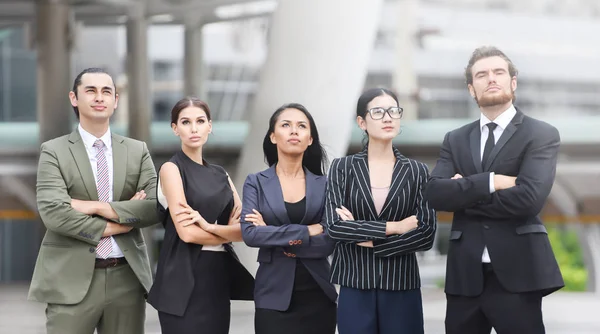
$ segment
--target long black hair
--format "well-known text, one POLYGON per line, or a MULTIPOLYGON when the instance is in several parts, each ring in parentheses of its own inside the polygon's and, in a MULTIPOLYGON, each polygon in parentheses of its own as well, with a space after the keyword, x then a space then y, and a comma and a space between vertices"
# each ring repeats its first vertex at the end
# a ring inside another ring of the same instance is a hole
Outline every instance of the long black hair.
POLYGON ((276 123, 281 113, 287 109, 296 109, 302 112, 306 116, 309 121, 310 130, 312 139, 312 144, 308 146, 303 156, 302 165, 315 175, 325 175, 325 167, 327 163, 327 156, 325 151, 320 142, 318 131, 312 116, 303 105, 296 103, 289 103, 278 108, 271 116, 269 122, 269 128, 263 140, 263 149, 265 160, 269 166, 272 166, 278 162, 278 154, 276 144, 271 143, 270 135, 274 132, 276 123))

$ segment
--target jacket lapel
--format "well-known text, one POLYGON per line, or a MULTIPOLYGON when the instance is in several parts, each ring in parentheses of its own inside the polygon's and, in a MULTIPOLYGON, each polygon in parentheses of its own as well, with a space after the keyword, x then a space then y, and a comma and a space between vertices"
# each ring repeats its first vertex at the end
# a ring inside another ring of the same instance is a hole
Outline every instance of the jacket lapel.
POLYGON ((281 224, 268 224, 271 225, 291 224, 289 219, 283 198, 283 194, 279 180, 275 172, 275 164, 268 169, 262 172, 259 181, 260 184, 267 201, 272 211, 281 224))
POLYGON ((388 213, 387 211, 391 209, 391 204, 393 199, 397 196, 399 191, 401 191, 408 180, 408 175, 410 171, 410 165, 409 160, 400 153, 398 149, 394 147, 394 153, 396 157, 396 161, 394 167, 392 177, 392 181, 390 186, 389 191, 381 211, 379 217, 387 217, 388 213))
POLYGON ((304 224, 307 222, 313 221, 314 215, 317 215, 320 211, 323 200, 325 189, 319 181, 324 176, 319 176, 312 173, 308 169, 304 168, 305 174, 306 194, 305 192, 306 203, 306 207, 304 216, 300 224, 304 224))
POLYGON ((483 171, 481 159, 481 130, 479 126, 479 120, 474 123, 473 128, 470 133, 469 141, 471 154, 475 169, 476 169, 477 173, 482 173, 483 171))
POLYGON ((524 116, 519 110, 510 122, 504 130, 490 154, 485 166, 484 170, 487 171, 489 170, 496 157, 500 151, 514 134, 517 130, 517 126, 521 124, 524 116))
POLYGON ((127 151, 127 147, 124 143, 124 138, 118 135, 111 134, 112 139, 113 167, 113 201, 120 201, 125 183, 127 168, 127 160, 128 156, 127 151))
POLYGON ((77 128, 69 137, 70 146, 69 148, 76 164, 85 187, 91 201, 98 201, 98 193, 93 172, 87 152, 77 128))
POLYGON ((370 182, 370 176, 368 166, 367 153, 366 149, 361 152, 355 155, 352 165, 353 171, 356 177, 356 180, 358 184, 358 187, 364 199, 371 214, 371 217, 377 217, 375 207, 372 196, 370 182))

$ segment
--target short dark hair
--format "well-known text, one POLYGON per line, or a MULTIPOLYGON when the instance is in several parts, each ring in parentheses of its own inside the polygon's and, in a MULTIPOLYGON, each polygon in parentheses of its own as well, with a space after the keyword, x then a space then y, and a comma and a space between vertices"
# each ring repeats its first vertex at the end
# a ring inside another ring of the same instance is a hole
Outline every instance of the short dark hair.
POLYGON ((483 46, 474 50, 465 69, 465 77, 467 85, 471 85, 473 82, 472 66, 478 61, 482 59, 496 56, 500 57, 506 61, 508 65, 508 70, 511 78, 518 76, 518 71, 516 67, 513 63, 502 51, 497 48, 493 46, 483 46))
POLYGON ((205 111, 208 121, 212 120, 211 119, 211 114, 210 109, 207 103, 195 97, 185 97, 177 102, 172 109, 171 114, 171 124, 177 124, 180 114, 182 110, 188 107, 196 107, 201 109, 205 111))
MULTIPOLYGON (((115 88, 115 95, 117 94, 116 87, 114 80, 110 74, 105 70, 101 68, 91 67, 93 68, 87 68, 80 72, 76 77, 74 81, 72 90, 74 93, 75 97, 78 97, 77 89, 81 84, 82 78, 84 74, 91 73, 103 73, 109 75, 111 78, 113 85, 115 88)), ((78 107, 73 107, 77 120, 80 117, 78 107)))
POLYGON ((325 167, 327 163, 327 155, 320 141, 318 131, 316 125, 312 116, 304 106, 298 103, 289 103, 278 108, 271 116, 269 122, 269 128, 263 140, 263 149, 265 160, 270 167, 278 162, 278 153, 276 144, 272 143, 269 136, 274 132, 276 123, 281 113, 287 109, 295 109, 301 111, 306 116, 309 121, 310 130, 312 139, 312 144, 308 146, 303 156, 302 163, 303 167, 305 167, 312 173, 316 175, 325 175, 325 167))

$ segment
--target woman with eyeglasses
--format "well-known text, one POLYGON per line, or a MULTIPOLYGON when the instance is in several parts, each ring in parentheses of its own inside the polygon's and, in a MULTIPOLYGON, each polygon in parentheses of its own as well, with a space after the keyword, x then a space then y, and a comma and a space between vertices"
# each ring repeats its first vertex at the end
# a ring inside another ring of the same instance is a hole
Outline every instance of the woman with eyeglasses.
POLYGON ((360 97, 357 104, 357 123, 365 133, 368 140, 362 152, 334 160, 330 167, 325 208, 325 218, 329 235, 337 242, 333 255, 331 282, 341 286, 339 295, 337 316, 339 334, 369 334, 424 333, 420 280, 416 252, 430 249, 433 244, 436 227, 436 213, 422 196, 428 177, 428 169, 425 164, 405 157, 393 144, 393 140, 399 133, 403 111, 394 93, 387 89, 378 88, 366 91, 360 97))

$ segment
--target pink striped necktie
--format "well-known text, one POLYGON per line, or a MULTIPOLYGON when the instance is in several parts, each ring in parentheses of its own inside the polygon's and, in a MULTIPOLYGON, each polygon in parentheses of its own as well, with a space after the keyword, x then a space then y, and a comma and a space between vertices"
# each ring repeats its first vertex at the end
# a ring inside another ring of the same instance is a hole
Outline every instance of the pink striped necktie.
MULTIPOLYGON (((94 142, 93 147, 95 147, 97 152, 96 154, 97 168, 97 192, 99 201, 104 202, 109 202, 110 198, 110 183, 108 165, 105 153, 106 147, 102 140, 99 139, 94 142)), ((96 252, 99 257, 106 259, 112 252, 112 243, 110 237, 102 237, 97 246, 96 252)))

